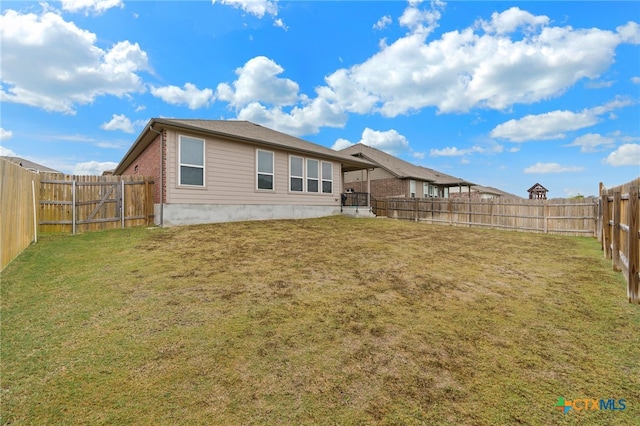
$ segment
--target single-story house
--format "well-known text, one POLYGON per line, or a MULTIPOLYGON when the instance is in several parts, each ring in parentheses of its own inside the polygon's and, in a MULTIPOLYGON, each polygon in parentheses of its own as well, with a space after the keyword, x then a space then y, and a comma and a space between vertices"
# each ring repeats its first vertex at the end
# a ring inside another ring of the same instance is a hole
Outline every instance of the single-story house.
POLYGON ((361 144, 356 144, 339 151, 342 153, 362 159, 375 164, 373 170, 356 170, 346 172, 344 177, 345 191, 369 193, 375 198, 398 197, 416 197, 420 198, 435 197, 449 197, 450 187, 470 192, 469 188, 475 184, 425 167, 412 164, 380 150, 361 144))
POLYGON ((246 121, 152 118, 114 170, 114 175, 131 175, 152 176, 154 180, 154 219, 157 224, 174 225, 251 220, 321 217, 340 213, 343 187, 343 174, 373 167, 370 162, 246 121))
POLYGON ((42 172, 57 173, 61 173, 58 171, 53 169, 31 161, 19 157, 11 156, 1 156, 5 159, 19 165, 24 168, 33 172, 39 173, 42 172))
MULTIPOLYGON (((481 199, 506 198, 521 198, 521 197, 501 190, 493 187, 477 185, 473 185, 471 188, 471 198, 481 199)), ((457 197, 469 197, 469 193, 463 189, 454 187, 449 189, 450 193, 450 197, 454 198, 457 197)))

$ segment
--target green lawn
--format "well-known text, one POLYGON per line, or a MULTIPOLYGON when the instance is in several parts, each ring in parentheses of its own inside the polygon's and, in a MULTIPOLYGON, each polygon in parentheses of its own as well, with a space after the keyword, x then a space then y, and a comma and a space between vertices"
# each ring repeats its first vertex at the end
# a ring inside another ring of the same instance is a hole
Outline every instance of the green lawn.
POLYGON ((44 235, 1 274, 1 424, 471 424, 631 424, 640 417, 640 306, 628 304, 623 276, 613 272, 594 239, 426 225, 392 220, 336 217, 312 220, 251 222, 161 229, 142 228, 71 235, 44 235), (553 407, 560 396, 568 399, 625 399, 627 409, 560 412, 553 407))

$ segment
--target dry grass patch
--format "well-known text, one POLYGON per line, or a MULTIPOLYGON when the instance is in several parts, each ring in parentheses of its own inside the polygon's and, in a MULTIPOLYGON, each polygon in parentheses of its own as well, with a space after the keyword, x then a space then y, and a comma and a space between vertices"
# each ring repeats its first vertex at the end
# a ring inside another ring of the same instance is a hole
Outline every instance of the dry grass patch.
POLYGON ((596 240, 426 225, 388 220, 359 220, 337 217, 314 220, 253 222, 160 229, 135 229, 68 236, 49 236, 23 254, 2 275, 2 423, 223 424, 544 424, 580 421, 586 424, 627 424, 639 415, 640 391, 637 336, 640 322, 638 307, 627 304, 624 282, 601 257, 596 240), (619 412, 576 412, 563 416, 552 407, 558 398, 626 398, 627 410, 619 412))

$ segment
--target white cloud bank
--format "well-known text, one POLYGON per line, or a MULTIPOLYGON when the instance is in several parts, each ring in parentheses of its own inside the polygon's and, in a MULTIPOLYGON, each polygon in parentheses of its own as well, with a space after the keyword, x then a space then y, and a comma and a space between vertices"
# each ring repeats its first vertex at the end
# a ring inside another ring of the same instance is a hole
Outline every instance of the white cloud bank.
POLYGON ((110 95, 121 97, 132 93, 143 92, 145 88, 139 73, 149 70, 147 55, 138 44, 127 41, 116 42, 109 50, 103 50, 96 45, 97 35, 76 26, 73 22, 68 22, 56 13, 46 12, 41 15, 32 13, 24 14, 7 9, 0 17, 1 67, 2 84, 6 89, 0 89, 0 97, 3 102, 13 102, 36 107, 51 111, 74 114, 76 106, 91 103, 99 96, 110 95))
MULTIPOLYGON (((612 31, 595 28, 584 29, 553 25, 548 16, 532 14, 516 7, 492 15, 489 20, 479 20, 462 29, 446 32, 431 41, 428 37, 438 25, 444 3, 411 1, 398 21, 410 31, 389 45, 382 43, 380 51, 361 63, 336 70, 325 77, 325 84, 315 89, 315 99, 299 93, 298 83, 281 76, 286 72, 270 58, 256 57, 237 70, 238 78, 235 82, 220 84, 217 89, 218 99, 229 102, 238 112, 238 118, 247 119, 297 135, 315 133, 322 126, 339 127, 344 126, 348 114, 380 114, 386 117, 393 117, 433 107, 440 113, 466 112, 475 108, 507 110, 516 104, 530 104, 559 96, 580 80, 598 80, 614 61, 616 48, 625 43, 640 44, 640 25, 630 22, 612 31), (273 87, 265 86, 264 81, 272 82, 273 87)), ((543 117, 532 117, 520 122, 506 123, 495 131, 495 136, 515 141, 556 137, 573 128, 583 128, 594 124, 602 112, 595 111, 554 111, 543 117), (539 120, 546 120, 548 126, 539 131, 539 120), (523 125, 527 131, 518 130, 523 125)), ((389 20, 383 19, 373 26, 383 27, 389 20)))

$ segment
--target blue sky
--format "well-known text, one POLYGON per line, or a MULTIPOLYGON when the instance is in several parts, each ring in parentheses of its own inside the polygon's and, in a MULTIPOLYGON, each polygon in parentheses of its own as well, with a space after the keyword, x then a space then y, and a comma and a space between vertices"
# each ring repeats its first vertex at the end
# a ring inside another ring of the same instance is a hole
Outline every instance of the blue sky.
POLYGON ((115 167, 150 118, 160 117, 249 120, 334 149, 361 142, 419 164, 480 184, 491 186, 522 196, 537 181, 550 190, 549 196, 597 195, 599 181, 613 187, 640 176, 640 2, 385 1, 309 1, 237 0, 191 1, 68 0, 60 2, 1 1, 0 10, 1 72, 0 153, 20 156, 67 173, 94 174, 115 167))

